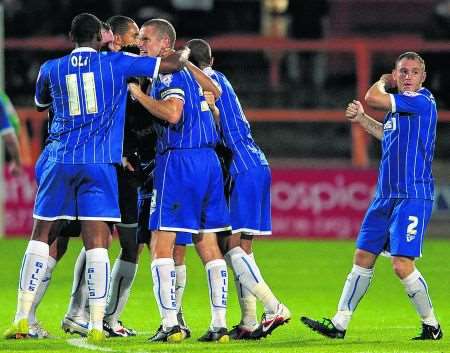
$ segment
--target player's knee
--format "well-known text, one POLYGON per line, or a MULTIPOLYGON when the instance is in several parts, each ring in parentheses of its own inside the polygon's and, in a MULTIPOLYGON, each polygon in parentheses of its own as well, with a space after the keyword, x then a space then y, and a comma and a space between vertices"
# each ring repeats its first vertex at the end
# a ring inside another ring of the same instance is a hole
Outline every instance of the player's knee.
POLYGON ((133 249, 129 249, 131 248, 126 249, 122 249, 120 257, 121 260, 134 263, 137 263, 138 255, 138 250, 137 246, 133 249))
POLYGON ((64 237, 58 237, 54 243, 50 247, 50 251, 49 255, 56 259, 58 261, 63 257, 67 250, 69 239, 70 238, 64 237))
POLYGON ((222 253, 219 248, 215 234, 203 234, 198 236, 194 237, 194 243, 197 251, 204 264, 217 259, 222 259, 223 257, 222 253))
POLYGON ((248 254, 250 254, 253 252, 252 247, 253 239, 253 235, 246 234, 242 234, 240 244, 241 248, 248 254))
POLYGON ((401 257, 395 257, 392 259, 392 263, 393 269, 396 275, 401 279, 403 279, 410 275, 414 270, 414 262, 412 259, 401 257))
POLYGON ((364 268, 373 268, 374 265, 376 261, 377 256, 371 253, 364 250, 358 249, 355 251, 354 260, 354 264, 364 268))
POLYGON ((173 258, 176 266, 178 266, 183 265, 185 262, 186 246, 181 245, 177 245, 174 247, 173 258))

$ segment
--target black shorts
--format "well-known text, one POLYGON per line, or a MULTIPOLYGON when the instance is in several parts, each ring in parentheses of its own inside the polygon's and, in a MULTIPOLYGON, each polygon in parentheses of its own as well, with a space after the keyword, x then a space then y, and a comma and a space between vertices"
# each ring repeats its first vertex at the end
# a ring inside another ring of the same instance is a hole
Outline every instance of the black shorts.
POLYGON ((119 204, 121 216, 121 224, 130 225, 137 224, 137 187, 134 179, 129 172, 123 170, 122 166, 118 166, 117 169, 118 189, 119 199, 119 204))
MULTIPOLYGON (((66 237, 79 237, 81 234, 81 222, 78 220, 58 220, 57 223, 55 230, 58 232, 57 236, 66 237)), ((112 233, 113 229, 113 224, 108 222, 109 223, 107 223, 111 233, 112 233)))
POLYGON ((59 229, 59 234, 57 235, 64 237, 76 237, 80 236, 81 232, 81 225, 80 221, 76 220, 63 220, 59 221, 61 222, 59 229))
POLYGON ((151 232, 149 229, 150 207, 151 207, 151 195, 148 197, 140 197, 138 203, 139 201, 138 212, 138 223, 136 235, 138 244, 149 244, 151 237, 151 232))
POLYGON ((138 221, 137 234, 137 244, 149 244, 151 237, 151 232, 149 229, 149 223, 151 203, 152 196, 153 190, 153 177, 154 161, 150 161, 141 164, 141 168, 143 176, 144 181, 138 189, 138 208, 137 212, 138 216, 138 221))

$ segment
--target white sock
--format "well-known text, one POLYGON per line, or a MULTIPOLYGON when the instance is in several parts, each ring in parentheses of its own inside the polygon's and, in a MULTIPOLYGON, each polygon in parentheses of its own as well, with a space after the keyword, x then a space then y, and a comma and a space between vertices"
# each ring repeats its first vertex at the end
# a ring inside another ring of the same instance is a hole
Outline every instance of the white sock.
POLYGON ((333 324, 340 330, 346 330, 350 321, 352 315, 360 301, 366 292, 371 282, 373 275, 373 269, 364 268, 354 264, 353 267, 346 280, 338 306, 338 310, 332 320, 333 324))
MULTIPOLYGON (((241 312, 241 318, 240 325, 245 326, 251 328, 255 327, 258 321, 257 319, 256 306, 256 297, 247 289, 241 284, 237 276, 233 271, 234 276, 234 281, 241 312)), ((232 268, 230 256, 229 257, 227 253, 224 258, 228 266, 232 268)), ((253 253, 248 256, 252 257, 253 253)))
POLYGON ((176 278, 175 290, 176 296, 176 301, 177 313, 181 311, 182 309, 182 300, 186 283, 186 265, 177 265, 179 266, 175 266, 176 278))
POLYGON ((46 272, 49 254, 49 245, 40 241, 30 240, 27 248, 25 252, 20 273, 17 308, 15 319, 16 322, 22 319, 27 319, 37 290, 46 272))
POLYGON ((86 269, 85 274, 87 287, 90 312, 90 327, 103 331, 103 322, 110 277, 110 268, 108 253, 107 249, 103 248, 95 248, 86 251, 86 269))
POLYGON ((248 327, 249 329, 253 329, 258 323, 257 313, 256 308, 256 298, 249 290, 242 286, 242 285, 235 275, 234 280, 237 291, 238 298, 241 312, 241 320, 240 325, 248 327))
POLYGON ((113 328, 118 325, 118 321, 125 305, 127 303, 131 288, 133 282, 137 271, 137 264, 130 262, 121 260, 120 258, 117 258, 114 264, 111 274, 111 284, 108 296, 105 315, 105 319, 113 328))
POLYGON ((29 319, 29 324, 33 324, 37 321, 36 316, 36 312, 37 308, 41 302, 46 291, 50 283, 51 277, 52 277, 52 273, 55 267, 57 262, 53 257, 49 256, 48 261, 47 269, 45 275, 42 279, 40 284, 36 291, 36 292, 30 311, 28 319, 29 319))
POLYGON ((176 277, 174 262, 173 258, 160 258, 152 261, 151 265, 151 269, 153 281, 153 289, 154 293, 162 320, 162 324, 164 329, 178 325, 177 316, 176 318, 177 310, 175 289, 176 277))
POLYGON ((425 324, 433 326, 437 328, 439 324, 434 314, 433 308, 431 300, 429 296, 428 289, 427 285, 423 277, 419 271, 416 268, 412 273, 401 281, 405 288, 407 294, 415 308, 422 320, 425 324))
POLYGON ((240 247, 235 247, 225 255, 230 257, 231 264, 236 277, 239 278, 240 283, 247 289, 259 300, 263 303, 267 313, 275 313, 277 310, 279 302, 263 279, 259 269, 254 260, 240 247))
POLYGON ((209 288, 210 302, 212 318, 210 327, 213 330, 218 328, 227 327, 226 322, 227 297, 228 283, 228 278, 226 262, 222 259, 216 259, 206 263, 205 268, 207 275, 208 286, 209 288))
POLYGON ((84 246, 80 252, 78 256, 75 264, 74 271, 71 297, 68 310, 66 316, 67 316, 78 321, 82 321, 84 323, 89 321, 89 317, 88 313, 85 308, 86 308, 88 300, 88 295, 85 277, 86 259, 86 252, 84 246))

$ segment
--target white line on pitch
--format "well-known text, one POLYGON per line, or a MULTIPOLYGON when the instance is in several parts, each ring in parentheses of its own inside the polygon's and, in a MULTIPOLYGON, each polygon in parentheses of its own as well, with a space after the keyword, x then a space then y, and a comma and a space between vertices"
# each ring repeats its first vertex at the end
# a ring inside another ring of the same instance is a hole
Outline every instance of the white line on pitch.
POLYGON ((119 352, 109 347, 102 347, 95 345, 87 343, 86 339, 84 338, 77 338, 75 339, 68 339, 66 342, 70 345, 80 348, 82 348, 96 351, 113 352, 119 352))

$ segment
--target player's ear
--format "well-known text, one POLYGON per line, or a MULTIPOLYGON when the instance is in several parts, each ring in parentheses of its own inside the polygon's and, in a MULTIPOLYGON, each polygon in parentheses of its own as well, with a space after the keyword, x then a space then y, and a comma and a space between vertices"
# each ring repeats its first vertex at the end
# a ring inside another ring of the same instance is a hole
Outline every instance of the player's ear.
POLYGON ((214 61, 214 57, 211 57, 210 64, 211 68, 213 65, 214 61))
POLYGON ((121 46, 123 45, 121 45, 122 43, 122 39, 120 35, 116 34, 114 34, 114 41, 113 43, 118 45, 121 46))
POLYGON ((423 83, 426 79, 427 76, 426 71, 423 71, 421 83, 423 83))
POLYGON ((394 80, 396 81, 397 79, 397 72, 396 68, 394 68, 391 73, 394 80))

